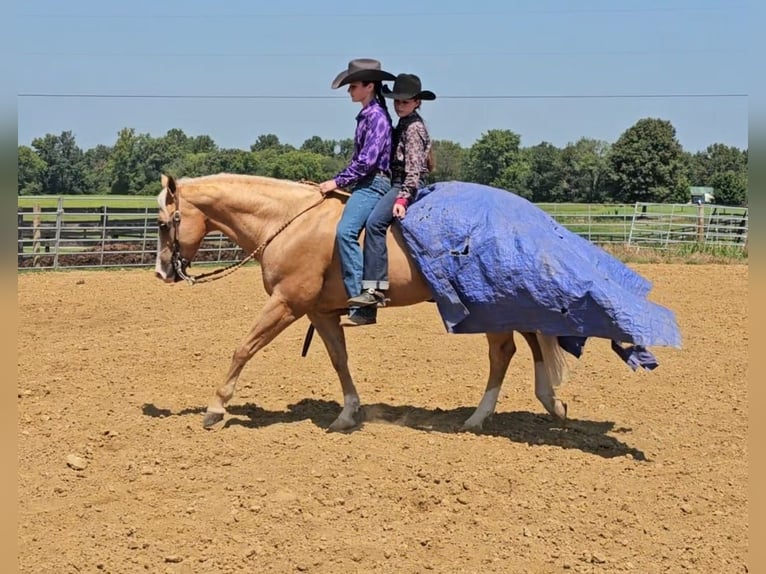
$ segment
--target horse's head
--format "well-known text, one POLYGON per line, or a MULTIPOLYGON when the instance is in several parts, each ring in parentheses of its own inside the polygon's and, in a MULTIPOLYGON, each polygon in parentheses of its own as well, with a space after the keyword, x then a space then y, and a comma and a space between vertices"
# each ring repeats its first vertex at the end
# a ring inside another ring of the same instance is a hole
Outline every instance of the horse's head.
POLYGON ((158 196, 159 209, 158 220, 159 231, 155 275, 166 282, 175 282, 187 279, 186 270, 199 249, 201 243, 207 232, 206 223, 204 214, 185 198, 181 198, 181 191, 174 179, 163 174, 161 178, 162 190, 158 196))

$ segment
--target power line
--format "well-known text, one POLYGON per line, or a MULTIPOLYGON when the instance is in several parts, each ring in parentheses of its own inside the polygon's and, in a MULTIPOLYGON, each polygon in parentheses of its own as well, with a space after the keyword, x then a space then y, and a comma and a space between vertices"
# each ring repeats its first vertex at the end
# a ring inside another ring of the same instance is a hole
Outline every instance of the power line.
POLYGON ((74 13, 18 13, 17 18, 82 19, 203 19, 219 18, 228 19, 269 18, 384 18, 402 18, 418 16, 433 17, 503 16, 569 14, 624 14, 647 13, 732 12, 749 8, 746 4, 731 4, 724 6, 677 6, 626 8, 580 8, 483 10, 383 12, 247 12, 185 14, 177 13, 172 14, 152 13, 116 13, 112 14, 74 13))
MULTIPOLYGON (((51 99, 155 99, 198 100, 347 100, 344 96, 262 94, 123 94, 87 93, 56 93, 28 92, 16 94, 18 98, 51 99)), ((512 100, 557 99, 705 99, 728 98, 745 98, 749 95, 745 93, 647 93, 645 94, 504 94, 472 95, 440 95, 438 99, 471 100, 512 100)))
MULTIPOLYGON (((540 51, 526 50, 501 51, 449 52, 424 52, 420 51, 416 54, 418 58, 429 57, 443 58, 448 57, 482 57, 493 56, 514 57, 591 56, 608 56, 612 57, 658 55, 697 55, 713 53, 718 54, 743 54, 747 51, 743 48, 729 47, 723 49, 708 47, 709 48, 628 50, 544 50, 540 51)), ((249 58, 303 58, 344 57, 348 54, 340 52, 203 52, 139 52, 69 51, 28 51, 19 53, 20 56, 49 58, 54 57, 155 58, 160 57, 183 58, 201 58, 205 57, 226 58, 244 57, 249 58)), ((386 52, 378 55, 382 57, 412 57, 412 52, 386 52)))

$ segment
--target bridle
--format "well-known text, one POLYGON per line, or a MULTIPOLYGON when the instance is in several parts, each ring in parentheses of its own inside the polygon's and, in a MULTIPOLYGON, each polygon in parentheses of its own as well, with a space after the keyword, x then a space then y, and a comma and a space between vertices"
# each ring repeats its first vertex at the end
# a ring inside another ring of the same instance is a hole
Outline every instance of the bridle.
POLYGON ((173 213, 173 252, 170 256, 170 263, 173 267, 173 271, 182 279, 184 279, 190 283, 194 283, 194 279, 185 273, 187 268, 191 265, 191 261, 181 255, 181 245, 178 240, 181 223, 181 213, 178 209, 178 195, 174 193, 173 198, 176 209, 173 213))
MULTIPOLYGON (((191 284, 205 282, 219 279, 231 273, 262 253, 271 242, 278 235, 295 220, 305 213, 324 202, 326 195, 321 195, 320 199, 290 218, 252 252, 241 260, 220 269, 194 276, 186 273, 187 268, 193 263, 181 255, 179 238, 181 218, 178 193, 166 188, 172 197, 175 210, 171 218, 171 224, 164 222, 159 223, 160 229, 172 230, 172 245, 171 264, 176 275, 191 284)), ((347 193, 338 190, 342 195, 347 193)))

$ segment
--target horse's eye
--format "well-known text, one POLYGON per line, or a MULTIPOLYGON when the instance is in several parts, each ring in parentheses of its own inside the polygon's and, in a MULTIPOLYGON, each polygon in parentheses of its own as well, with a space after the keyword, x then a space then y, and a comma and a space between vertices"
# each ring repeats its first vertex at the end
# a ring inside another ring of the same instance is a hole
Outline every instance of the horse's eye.
POLYGON ((158 226, 160 230, 166 231, 170 228, 169 227, 168 223, 161 220, 158 221, 158 226))

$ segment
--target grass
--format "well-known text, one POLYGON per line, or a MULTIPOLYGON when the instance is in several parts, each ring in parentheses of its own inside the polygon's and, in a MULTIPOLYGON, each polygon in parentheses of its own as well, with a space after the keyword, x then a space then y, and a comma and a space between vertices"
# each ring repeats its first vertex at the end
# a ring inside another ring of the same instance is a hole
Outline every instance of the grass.
POLYGON ((746 249, 738 247, 725 245, 697 244, 679 244, 664 248, 642 247, 624 244, 600 245, 603 249, 624 263, 675 263, 698 264, 748 264, 748 254, 746 249))
MULTIPOLYGON (((104 206, 116 208, 139 208, 152 207, 156 206, 156 198, 153 196, 120 196, 116 195, 96 196, 81 195, 79 196, 63 196, 63 205, 64 209, 86 208, 99 208, 104 206)), ((38 204, 41 208, 56 208, 58 204, 59 196, 19 196, 17 203, 19 208, 31 208, 38 204)))

